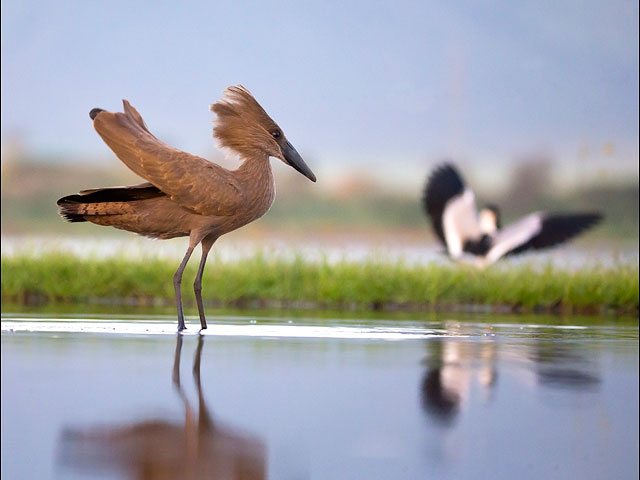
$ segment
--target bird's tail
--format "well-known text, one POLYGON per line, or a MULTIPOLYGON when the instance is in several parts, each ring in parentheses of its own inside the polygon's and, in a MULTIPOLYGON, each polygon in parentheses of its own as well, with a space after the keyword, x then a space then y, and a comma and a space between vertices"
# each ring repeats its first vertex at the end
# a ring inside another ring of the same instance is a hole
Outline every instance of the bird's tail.
POLYGON ((139 185, 120 187, 101 188, 83 191, 78 194, 65 196, 57 201, 60 215, 69 222, 82 222, 87 221, 86 216, 120 215, 134 212, 133 207, 129 202, 150 199, 166 195, 150 183, 144 183, 139 185))
POLYGON ((83 222, 87 221, 84 216, 86 214, 81 211, 83 208, 82 204, 72 202, 67 200, 68 197, 64 197, 57 201, 59 215, 69 222, 75 223, 76 222, 83 222))
POLYGON ((115 215, 124 214, 133 212, 132 206, 125 202, 104 202, 100 203, 82 202, 78 202, 74 197, 79 197, 79 195, 71 195, 61 199, 57 202, 59 209, 59 214, 66 220, 70 222, 82 222, 87 221, 86 216, 92 216, 115 215))

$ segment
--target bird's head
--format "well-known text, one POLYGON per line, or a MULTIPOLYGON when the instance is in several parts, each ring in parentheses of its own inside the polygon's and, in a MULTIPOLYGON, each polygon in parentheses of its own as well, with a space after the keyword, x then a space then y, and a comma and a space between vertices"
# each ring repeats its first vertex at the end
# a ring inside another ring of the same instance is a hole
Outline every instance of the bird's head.
POLYGON ((490 204, 481 209, 479 213, 479 217, 480 227, 483 233, 491 235, 501 228, 501 220, 499 208, 496 205, 490 204))
POLYGON ((244 158, 265 154, 269 156, 278 158, 314 182, 316 177, 296 150, 287 139, 282 130, 269 116, 247 89, 241 86, 233 86, 226 89, 221 100, 211 106, 211 111, 215 113, 217 117, 214 128, 214 137, 219 141, 220 146, 234 151, 244 158))

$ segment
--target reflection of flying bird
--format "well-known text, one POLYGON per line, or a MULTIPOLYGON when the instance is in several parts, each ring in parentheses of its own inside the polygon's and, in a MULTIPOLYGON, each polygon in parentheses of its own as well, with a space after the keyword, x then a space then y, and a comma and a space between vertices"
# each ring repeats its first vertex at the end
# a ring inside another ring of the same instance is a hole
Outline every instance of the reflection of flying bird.
MULTIPOLYGON (((429 353, 424 362, 427 367, 423 375, 420 386, 420 393, 421 405, 430 418, 445 426, 450 426, 460 412, 467 397, 471 396, 472 382, 476 381, 485 393, 490 394, 496 385, 498 373, 496 367, 496 350, 497 346, 495 342, 468 343, 443 337, 435 341, 431 341, 427 344, 429 353)), ((457 331, 457 327, 444 326, 448 333, 453 333, 457 331)))
POLYGON ((197 416, 189 402, 180 382, 180 359, 183 340, 182 334, 177 336, 173 373, 173 383, 184 404, 185 410, 184 423, 171 422, 161 419, 143 421, 121 426, 103 426, 80 430, 65 430, 62 439, 62 462, 81 470, 87 468, 95 475, 96 471, 110 471, 122 474, 124 478, 139 479, 183 479, 187 480, 216 479, 233 479, 256 480, 266 478, 266 448, 259 439, 222 425, 212 419, 203 396, 200 378, 200 367, 204 336, 199 336, 193 367, 193 372, 198 398, 198 411, 197 416))
POLYGON ((466 187, 462 178, 454 166, 450 164, 443 164, 435 169, 428 178, 424 189, 423 204, 425 212, 430 218, 436 234, 452 259, 459 259, 465 254, 471 254, 480 260, 480 264, 490 264, 505 256, 516 254, 533 249, 544 249, 564 242, 598 223, 602 217, 600 213, 554 214, 535 212, 504 228, 500 224, 500 214, 497 206, 487 206, 478 213, 473 192, 466 187))
POLYGON ((195 247, 201 242, 202 256, 194 287, 202 329, 206 327, 201 291, 201 280, 208 252, 220 236, 256 220, 266 213, 275 198, 275 189, 269 157, 278 158, 315 182, 315 176, 278 126, 244 87, 229 87, 221 100, 210 107, 217 116, 214 134, 220 145, 238 154, 242 164, 237 170, 231 171, 199 157, 175 149, 157 139, 149 130, 137 110, 124 100, 124 113, 112 113, 96 108, 89 112, 95 128, 105 142, 125 165, 149 182, 132 186, 92 189, 62 198, 57 202, 62 216, 70 222, 90 222, 130 231, 149 237, 162 239, 189 236, 189 248, 173 278, 178 312, 178 330, 185 329, 180 286, 184 269, 195 247))

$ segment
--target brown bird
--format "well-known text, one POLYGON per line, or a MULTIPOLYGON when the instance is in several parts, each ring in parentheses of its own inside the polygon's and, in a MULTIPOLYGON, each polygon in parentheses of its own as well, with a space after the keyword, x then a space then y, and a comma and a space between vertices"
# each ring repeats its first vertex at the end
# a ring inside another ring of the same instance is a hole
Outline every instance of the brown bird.
POLYGON ((207 256, 215 241, 222 235, 239 228, 263 216, 274 202, 275 186, 269 158, 275 156, 314 182, 316 177, 286 137, 281 129, 269 116, 247 89, 241 86, 233 86, 226 89, 221 100, 210 107, 217 117, 212 131, 220 146, 238 155, 242 163, 238 169, 232 171, 199 157, 173 148, 159 140, 150 132, 141 116, 127 100, 123 100, 124 112, 113 113, 97 108, 89 112, 96 131, 124 164, 148 182, 132 186, 100 188, 82 191, 62 198, 57 202, 60 215, 70 222, 89 222, 134 232, 147 237, 162 239, 189 236, 189 247, 173 278, 178 315, 178 331, 185 329, 180 287, 184 269, 195 247, 201 243, 202 256, 194 284, 195 295, 202 329, 207 328, 201 293, 202 277, 207 256))

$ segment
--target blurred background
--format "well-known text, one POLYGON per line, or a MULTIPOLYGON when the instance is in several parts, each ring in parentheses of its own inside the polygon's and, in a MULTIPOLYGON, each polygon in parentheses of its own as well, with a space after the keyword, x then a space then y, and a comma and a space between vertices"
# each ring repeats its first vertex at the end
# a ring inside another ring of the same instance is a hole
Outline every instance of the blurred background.
MULTIPOLYGON (((108 149, 93 129, 87 112, 95 106, 118 111, 124 97, 139 109, 151 131, 170 144, 234 169, 236 160, 222 157, 212 140, 210 104, 219 99, 225 87, 239 83, 247 87, 283 129, 318 177, 316 185, 274 159, 278 197, 265 218, 220 239, 222 245, 316 244, 322 246, 407 247, 436 244, 419 204, 428 171, 447 158, 457 163, 480 201, 501 204, 507 222, 528 211, 599 209, 606 214, 606 223, 578 241, 579 245, 638 251, 639 68, 638 1, 612 0, 509 2, 436 1, 352 2, 109 2, 4 0, 2 6, 2 248, 43 240, 132 238, 131 234, 87 224, 66 224, 57 216, 55 199, 82 189, 141 182, 108 149)), ((146 248, 159 248, 159 242, 142 241, 146 248)), ((182 251, 185 239, 171 241, 182 251)))

